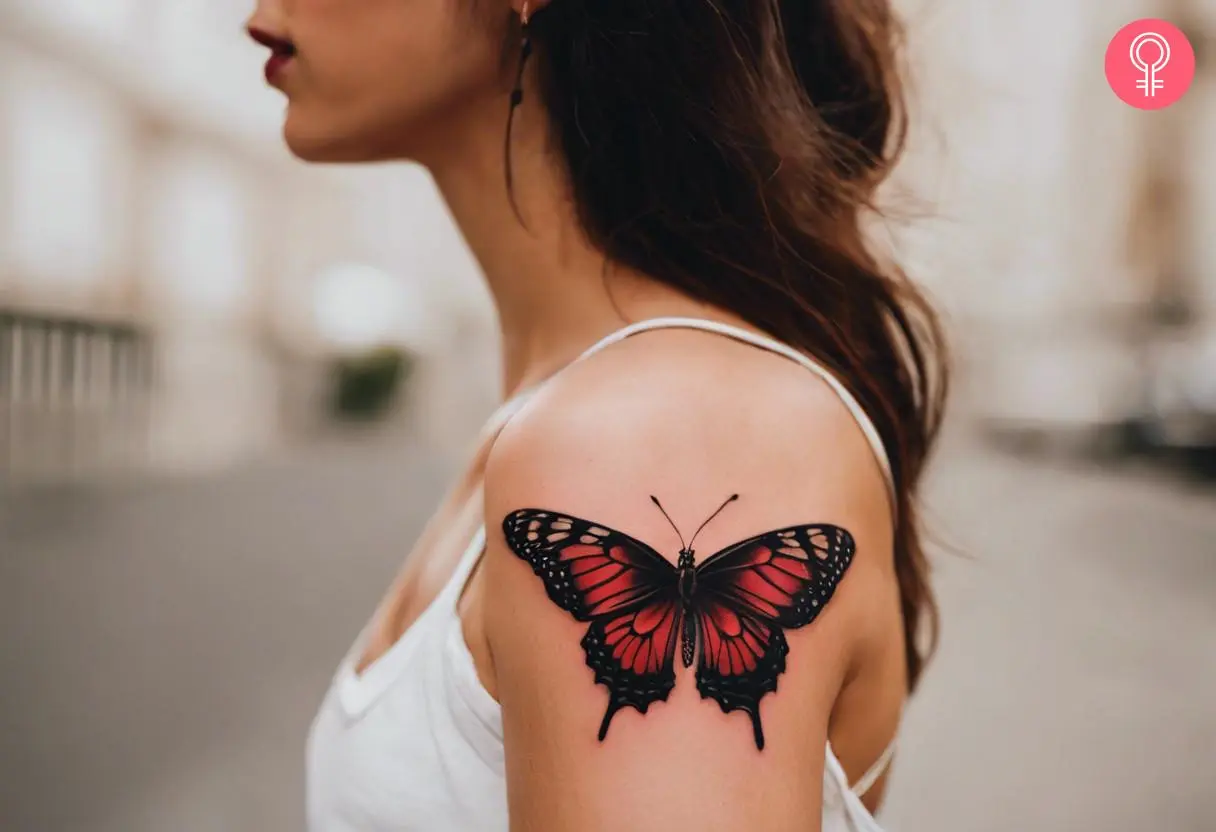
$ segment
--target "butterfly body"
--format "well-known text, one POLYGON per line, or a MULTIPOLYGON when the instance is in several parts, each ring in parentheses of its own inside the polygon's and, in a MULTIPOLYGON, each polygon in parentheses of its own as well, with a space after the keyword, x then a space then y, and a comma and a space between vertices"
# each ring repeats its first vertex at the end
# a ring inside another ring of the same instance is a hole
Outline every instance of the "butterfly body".
POLYGON ((694 602, 696 591, 696 580, 695 557, 693 550, 686 547, 680 551, 677 563, 678 575, 678 584, 682 613, 681 642, 681 659, 684 667, 690 667, 695 656, 696 630, 694 618, 694 602))
POLYGON ((851 535, 839 527, 827 525, 796 526, 762 534, 737 543, 696 564, 692 545, 683 546, 674 565, 646 544, 600 524, 542 509, 521 509, 504 518, 503 527, 508 546, 542 578, 549 599, 589 626, 581 644, 596 682, 608 688, 609 702, 598 736, 604 740, 614 714, 627 705, 644 714, 653 702, 666 700, 675 684, 674 655, 679 641, 683 665, 689 668, 697 657, 696 684, 702 698, 713 698, 725 713, 741 709, 750 715, 757 749, 765 746, 759 711, 760 699, 775 690, 789 650, 783 631, 808 625, 823 609, 852 558, 854 547, 851 535))

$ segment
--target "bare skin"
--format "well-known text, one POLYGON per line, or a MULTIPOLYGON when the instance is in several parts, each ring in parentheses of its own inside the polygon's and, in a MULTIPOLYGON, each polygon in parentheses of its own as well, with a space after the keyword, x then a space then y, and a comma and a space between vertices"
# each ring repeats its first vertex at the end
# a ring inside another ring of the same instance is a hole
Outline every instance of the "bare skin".
MULTIPOLYGON (((376 615, 358 670, 367 669, 404 633, 440 590, 481 517, 490 531, 486 557, 466 587, 459 610, 481 682, 503 704, 512 830, 722 828, 807 829, 807 818, 818 818, 824 742, 829 741, 851 778, 857 778, 880 754, 894 734, 903 700, 903 637, 892 561, 890 512, 879 468, 854 421, 832 393, 791 362, 702 332, 655 332, 633 338, 560 375, 490 447, 481 448, 420 538, 376 615), (506 514, 528 505, 548 505, 616 525, 675 561, 680 545, 645 495, 659 493, 672 514, 691 519, 732 491, 749 498, 703 534, 705 554, 749 534, 798 522, 826 522, 847 528, 857 539, 857 555, 829 610, 811 626, 789 635, 790 660, 780 689, 763 703, 768 744, 761 758, 732 717, 696 700, 695 686, 681 675, 671 699, 644 720, 629 711, 616 716, 610 741, 598 747, 594 735, 606 698, 591 681, 578 646, 583 629, 551 604, 531 573, 495 530, 506 514), (783 403, 757 413, 756 399, 783 403)), ((546 148, 544 115, 531 96, 517 114, 513 142, 515 197, 528 226, 521 226, 507 198, 502 159, 512 62, 503 58, 508 23, 522 11, 520 1, 410 0, 260 0, 248 24, 262 38, 292 43, 293 53, 273 79, 289 102, 283 135, 291 151, 308 162, 411 160, 427 166, 484 272, 501 321, 504 391, 508 396, 551 377, 594 341, 630 321, 665 315, 695 316, 744 325, 734 314, 697 302, 650 278, 609 264, 580 231, 558 160, 546 148)), ((865 799, 873 808, 881 798, 881 783, 865 799)))

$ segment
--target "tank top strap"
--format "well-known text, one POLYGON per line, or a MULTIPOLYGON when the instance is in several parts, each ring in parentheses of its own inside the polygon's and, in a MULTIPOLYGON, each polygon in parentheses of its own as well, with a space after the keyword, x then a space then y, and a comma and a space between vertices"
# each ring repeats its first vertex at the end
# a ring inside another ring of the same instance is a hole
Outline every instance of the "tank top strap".
POLYGON ((836 376, 818 362, 787 344, 770 337, 758 334, 742 328, 713 320, 691 317, 657 317, 635 322, 611 333, 584 351, 575 361, 581 361, 610 346, 634 335, 651 330, 681 328, 699 330, 719 334, 783 356, 801 365, 822 380, 842 402, 863 433, 881 469, 893 513, 897 504, 892 471, 888 455, 880 434, 870 417, 852 394, 836 376))
MULTIPOLYGON (((883 473, 892 511, 896 504, 893 478, 888 457, 879 432, 858 401, 834 375, 819 363, 785 343, 726 323, 695 317, 666 316, 646 319, 627 325, 608 334, 582 352, 567 367, 585 360, 611 346, 639 333, 663 329, 694 329, 722 335, 783 356, 803 366, 828 385, 845 406, 863 433, 883 473)), ((537 391, 558 375, 561 371, 548 379, 512 397, 495 411, 482 429, 482 441, 491 445, 506 426, 523 408, 537 391)), ((487 531, 482 523, 461 560, 451 585, 459 592, 484 549, 487 531)))
POLYGON ((492 444, 497 436, 511 419, 520 411, 544 383, 527 388, 512 396, 497 407, 488 418, 479 432, 478 445, 492 444))
MULTIPOLYGON (((490 415, 479 432, 477 444, 482 454, 491 446, 508 423, 527 403, 545 382, 542 382, 515 394, 498 406, 490 415)), ((442 591, 447 597, 445 604, 449 601, 454 605, 458 600, 470 576, 485 548, 486 532, 484 521, 477 528, 457 563, 455 570, 442 591)))
POLYGON ((834 788, 830 796, 825 782, 824 798, 826 808, 830 799, 836 811, 842 813, 847 822, 842 828, 847 828, 853 832, 882 832, 876 820, 862 802, 860 793, 854 788, 849 787, 846 773, 834 752, 829 741, 825 756, 825 780, 831 779, 834 788))
POLYGON ((851 789, 858 797, 862 797, 872 789, 875 784, 883 775, 889 766, 896 749, 897 739, 893 739, 887 746, 879 757, 861 777, 852 785, 851 789))
POLYGON ((486 534, 486 529, 483 521, 478 527, 469 543, 460 558, 453 573, 441 592, 445 597, 441 606, 454 610, 469 580, 471 574, 485 550, 486 534))

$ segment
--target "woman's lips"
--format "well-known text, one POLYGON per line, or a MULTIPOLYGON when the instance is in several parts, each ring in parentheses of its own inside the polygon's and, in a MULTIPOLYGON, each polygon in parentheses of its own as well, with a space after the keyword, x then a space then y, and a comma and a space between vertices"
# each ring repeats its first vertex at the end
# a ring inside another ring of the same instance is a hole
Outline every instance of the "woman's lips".
POLYGON ((285 66, 291 62, 293 56, 284 54, 273 54, 266 63, 264 70, 265 77, 268 83, 273 85, 278 76, 285 66))
POLYGON ((279 75, 295 56, 296 49, 293 43, 287 38, 275 35, 260 29, 250 27, 248 31, 251 38, 256 42, 270 49, 272 53, 265 66, 265 75, 267 82, 273 85, 279 75))

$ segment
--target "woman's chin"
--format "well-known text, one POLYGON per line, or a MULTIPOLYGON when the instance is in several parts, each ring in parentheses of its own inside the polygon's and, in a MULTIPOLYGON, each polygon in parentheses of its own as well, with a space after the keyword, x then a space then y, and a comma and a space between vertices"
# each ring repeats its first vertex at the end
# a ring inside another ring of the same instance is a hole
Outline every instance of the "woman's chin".
POLYGON ((291 154, 301 161, 313 163, 334 163, 363 161, 362 155, 354 152, 349 144, 331 135, 308 133, 285 129, 283 135, 287 147, 291 154))
POLYGON ((310 124, 289 114, 282 133, 289 151, 298 159, 312 163, 354 163, 380 160, 382 155, 371 151, 374 144, 329 125, 310 124))

